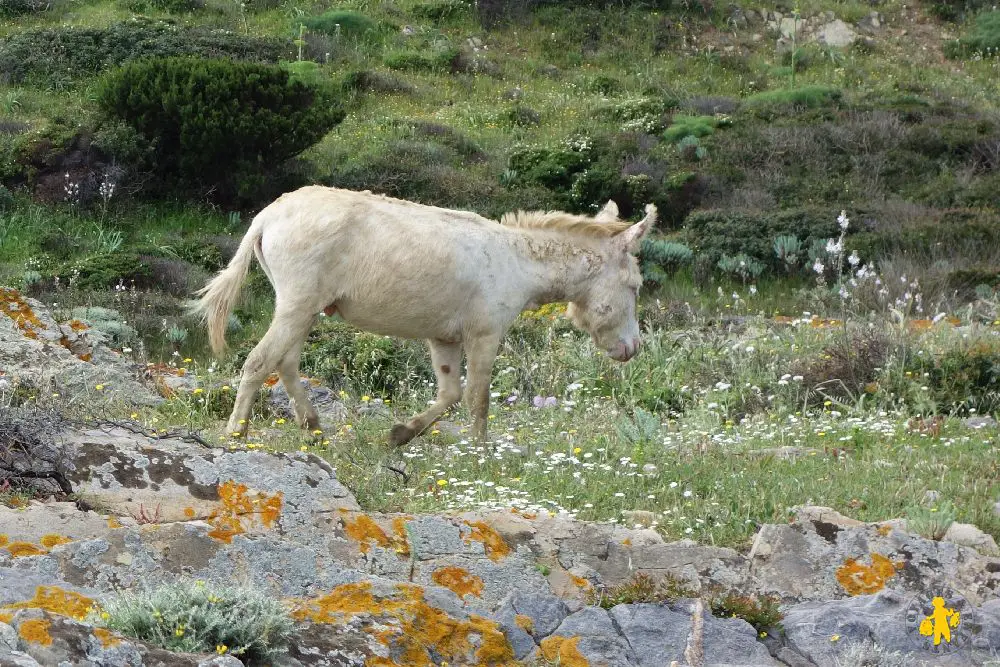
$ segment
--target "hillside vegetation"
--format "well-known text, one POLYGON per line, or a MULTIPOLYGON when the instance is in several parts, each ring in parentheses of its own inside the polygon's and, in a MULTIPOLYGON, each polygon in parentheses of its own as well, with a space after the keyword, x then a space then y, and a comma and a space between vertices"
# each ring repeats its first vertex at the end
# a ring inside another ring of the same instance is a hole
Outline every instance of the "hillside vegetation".
MULTIPOLYGON (((281 193, 310 182, 364 190, 495 216, 517 208, 591 212, 611 198, 633 220, 650 201, 661 211, 660 227, 642 249, 644 353, 626 366, 612 365, 551 306, 524 316, 506 342, 495 370, 492 449, 472 446, 459 426, 435 429, 402 453, 385 447, 383 433, 393 418, 427 404, 432 376, 423 346, 359 332, 325 319, 307 342, 302 372, 333 388, 352 416, 323 433, 305 437, 261 395, 247 447, 312 448, 328 457, 365 506, 386 510, 487 505, 572 512, 582 517, 654 523, 668 534, 742 545, 758 523, 782 520, 790 506, 807 502, 830 505, 863 519, 886 519, 941 497, 951 501, 960 517, 998 535, 995 431, 970 430, 1000 408, 1000 29, 997 11, 981 1, 690 1, 418 0, 333 2, 260 0, 0 0, 0 280, 103 332, 123 354, 191 380, 160 409, 125 413, 153 428, 168 422, 217 431, 232 405, 231 379, 270 317, 271 290, 256 269, 228 331, 237 353, 220 362, 210 359, 199 323, 185 317, 181 302, 227 262, 253 214, 281 193)), ((8 398, 14 402, 47 401, 47 393, 24 387, 8 398)))

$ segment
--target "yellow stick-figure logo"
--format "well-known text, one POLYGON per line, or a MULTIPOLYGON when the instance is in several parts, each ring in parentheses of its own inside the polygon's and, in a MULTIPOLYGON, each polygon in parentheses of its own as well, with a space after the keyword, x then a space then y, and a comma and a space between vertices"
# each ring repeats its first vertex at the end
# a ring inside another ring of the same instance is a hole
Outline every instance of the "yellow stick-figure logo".
POLYGON ((936 597, 932 599, 933 611, 921 621, 919 628, 920 635, 933 636, 933 645, 938 646, 943 638, 946 643, 951 643, 951 628, 957 628, 960 622, 960 613, 954 609, 945 607, 945 600, 941 597, 936 597))

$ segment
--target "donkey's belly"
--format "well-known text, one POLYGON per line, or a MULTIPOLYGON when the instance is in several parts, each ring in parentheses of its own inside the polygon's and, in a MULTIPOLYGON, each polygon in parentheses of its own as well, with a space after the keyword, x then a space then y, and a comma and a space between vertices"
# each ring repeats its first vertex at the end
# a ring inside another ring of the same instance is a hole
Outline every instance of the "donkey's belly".
POLYGON ((397 306, 381 303, 364 303, 341 300, 336 303, 336 310, 346 322, 359 329, 377 334, 412 339, 431 339, 457 340, 461 338, 462 323, 457 313, 439 310, 419 308, 419 304, 411 303, 397 306))

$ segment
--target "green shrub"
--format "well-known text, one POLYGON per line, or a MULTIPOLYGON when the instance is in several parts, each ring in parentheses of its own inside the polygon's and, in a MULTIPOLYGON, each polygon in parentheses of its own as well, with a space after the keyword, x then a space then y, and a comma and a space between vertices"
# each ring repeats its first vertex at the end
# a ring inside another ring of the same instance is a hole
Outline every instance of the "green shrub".
POLYGON ((684 244, 662 239, 652 239, 648 238, 643 241, 639 255, 639 259, 643 277, 645 281, 655 285, 662 284, 679 269, 689 264, 693 258, 693 251, 684 244))
POLYGON ((591 162, 591 152, 587 150, 577 150, 567 147, 548 148, 544 147, 531 147, 515 150, 509 158, 508 167, 514 173, 517 182, 541 185, 555 190, 567 190, 572 186, 574 176, 584 170, 591 162))
POLYGON ((156 148, 156 170, 164 178, 184 184, 202 187, 214 185, 229 193, 259 174, 266 173, 319 140, 343 118, 343 112, 330 100, 318 99, 317 91, 299 82, 290 80, 287 72, 276 66, 189 58, 171 58, 131 63, 106 77, 98 91, 98 102, 105 113, 130 125, 156 148))
POLYGON ((401 340, 360 331, 339 320, 323 320, 309 336, 303 354, 303 369, 312 375, 321 379, 330 386, 349 386, 357 392, 383 396, 394 396, 398 391, 415 386, 434 377, 426 349, 418 342, 401 340))
MULTIPOLYGON (((972 409, 981 414, 992 414, 1000 408, 1000 344, 990 339, 969 340, 950 347, 936 355, 909 355, 906 368, 928 389, 920 392, 934 403, 937 413, 944 414, 951 412, 966 414, 972 409)), ((906 388, 896 387, 897 393, 906 396, 906 388)))
POLYGON ((821 85, 813 85, 790 89, 778 89, 755 94, 745 100, 745 107, 749 110, 764 118, 772 117, 789 108, 819 108, 837 105, 842 96, 840 89, 821 85))
POLYGON ((183 581, 163 585, 150 591, 122 592, 101 605, 106 618, 102 623, 109 629, 175 652, 216 653, 219 647, 226 646, 226 653, 256 663, 271 662, 283 652, 294 630, 293 621, 280 600, 272 594, 246 586, 221 586, 198 581, 183 581))
POLYGON ((942 540, 950 527, 957 518, 957 511, 953 504, 948 501, 942 501, 937 507, 915 506, 906 509, 906 529, 927 539, 938 541, 942 540))
POLYGON ((474 2, 463 0, 428 0, 415 5, 411 8, 411 12, 415 17, 437 23, 461 17, 467 14, 473 6, 474 2))
POLYGON ((836 221, 839 211, 816 207, 806 207, 770 213, 760 213, 745 211, 715 210, 698 211, 688 216, 684 223, 685 236, 698 254, 707 256, 712 263, 717 263, 725 257, 736 258, 741 254, 773 270, 783 270, 785 263, 774 252, 774 238, 781 236, 794 236, 802 240, 802 246, 807 247, 815 241, 824 243, 826 239, 839 237, 840 231, 836 221))
POLYGON ((372 19, 357 12, 346 10, 332 10, 316 16, 302 18, 299 23, 304 24, 309 30, 346 39, 357 41, 373 38, 384 31, 384 27, 372 19))
POLYGON ((189 13, 204 8, 204 0, 127 0, 124 4, 128 10, 137 13, 143 13, 153 10, 161 11, 173 14, 189 13))
POLYGON ((687 583, 668 574, 656 579, 645 573, 637 572, 627 581, 615 586, 607 587, 591 587, 587 593, 587 604, 609 609, 621 604, 655 603, 662 604, 676 601, 681 598, 697 597, 697 594, 687 583))
POLYGON ((64 265, 53 274, 65 284, 71 283, 82 289, 106 289, 122 283, 128 286, 134 281, 138 286, 145 286, 150 276, 150 270, 140 259, 137 254, 126 252, 112 252, 92 255, 64 265))
POLYGON ((344 80, 345 89, 367 92, 412 94, 416 92, 416 86, 394 75, 370 70, 362 70, 349 73, 344 80))
POLYGON ((385 66, 391 69, 407 71, 450 71, 460 55, 460 50, 451 46, 444 46, 436 49, 424 50, 397 50, 386 53, 383 59, 385 66))
POLYGON ((974 56, 991 57, 1000 57, 1000 11, 986 11, 977 16, 973 27, 963 36, 945 45, 945 52, 948 57, 955 58, 966 58, 974 56))
POLYGON ((53 3, 46 0, 0 0, 0 17, 13 17, 25 14, 44 11, 51 8, 53 3))
POLYGON ((677 143, 686 138, 690 137, 699 138, 713 134, 716 128, 728 125, 728 120, 715 116, 691 116, 677 115, 672 120, 671 124, 663 133, 663 138, 672 143, 677 143))
POLYGON ((118 348, 138 343, 140 338, 136 329, 125 323, 125 318, 116 310, 95 306, 74 308, 71 312, 71 318, 82 320, 90 324, 94 329, 108 337, 111 346, 118 348))
POLYGON ((779 629, 783 614, 780 610, 781 602, 780 597, 768 595, 747 595, 736 592, 730 592, 723 594, 713 594, 710 600, 711 611, 714 616, 722 618, 741 618, 752 626, 760 633, 770 630, 779 629))
POLYGON ((995 6, 994 0, 923 0, 928 6, 930 13, 941 19, 948 21, 958 21, 964 18, 972 15, 981 10, 989 10, 995 6))
POLYGON ((71 26, 34 29, 16 32, 0 42, 0 73, 16 83, 30 77, 71 81, 96 74, 138 59, 146 58, 188 55, 204 58, 222 58, 241 61, 274 63, 291 54, 291 44, 285 40, 255 37, 199 27, 182 27, 167 22, 138 19, 101 28, 82 28, 71 26))

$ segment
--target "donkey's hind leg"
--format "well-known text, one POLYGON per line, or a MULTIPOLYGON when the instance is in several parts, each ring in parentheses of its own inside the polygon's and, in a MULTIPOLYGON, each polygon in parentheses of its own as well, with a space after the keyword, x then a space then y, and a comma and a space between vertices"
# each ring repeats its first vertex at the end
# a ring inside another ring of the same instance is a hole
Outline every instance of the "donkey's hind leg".
POLYGON ((307 311, 283 308, 280 303, 276 309, 271 325, 265 335, 249 354, 245 362, 234 408, 228 423, 228 432, 239 436, 245 433, 256 393, 267 376, 278 367, 280 363, 293 346, 301 345, 313 321, 313 314, 307 311))
POLYGON ((399 446, 405 444, 433 423, 453 405, 461 400, 462 394, 460 379, 460 367, 462 356, 462 343, 447 343, 433 340, 429 340, 432 362, 438 385, 437 400, 425 411, 415 416, 406 423, 395 424, 390 432, 389 441, 392 446, 399 446))
POLYGON ((304 428, 314 430, 320 427, 317 411, 310 401, 307 392, 301 383, 299 373, 300 360, 304 342, 304 338, 298 342, 294 343, 279 363, 277 371, 280 379, 290 399, 298 425, 304 428))

